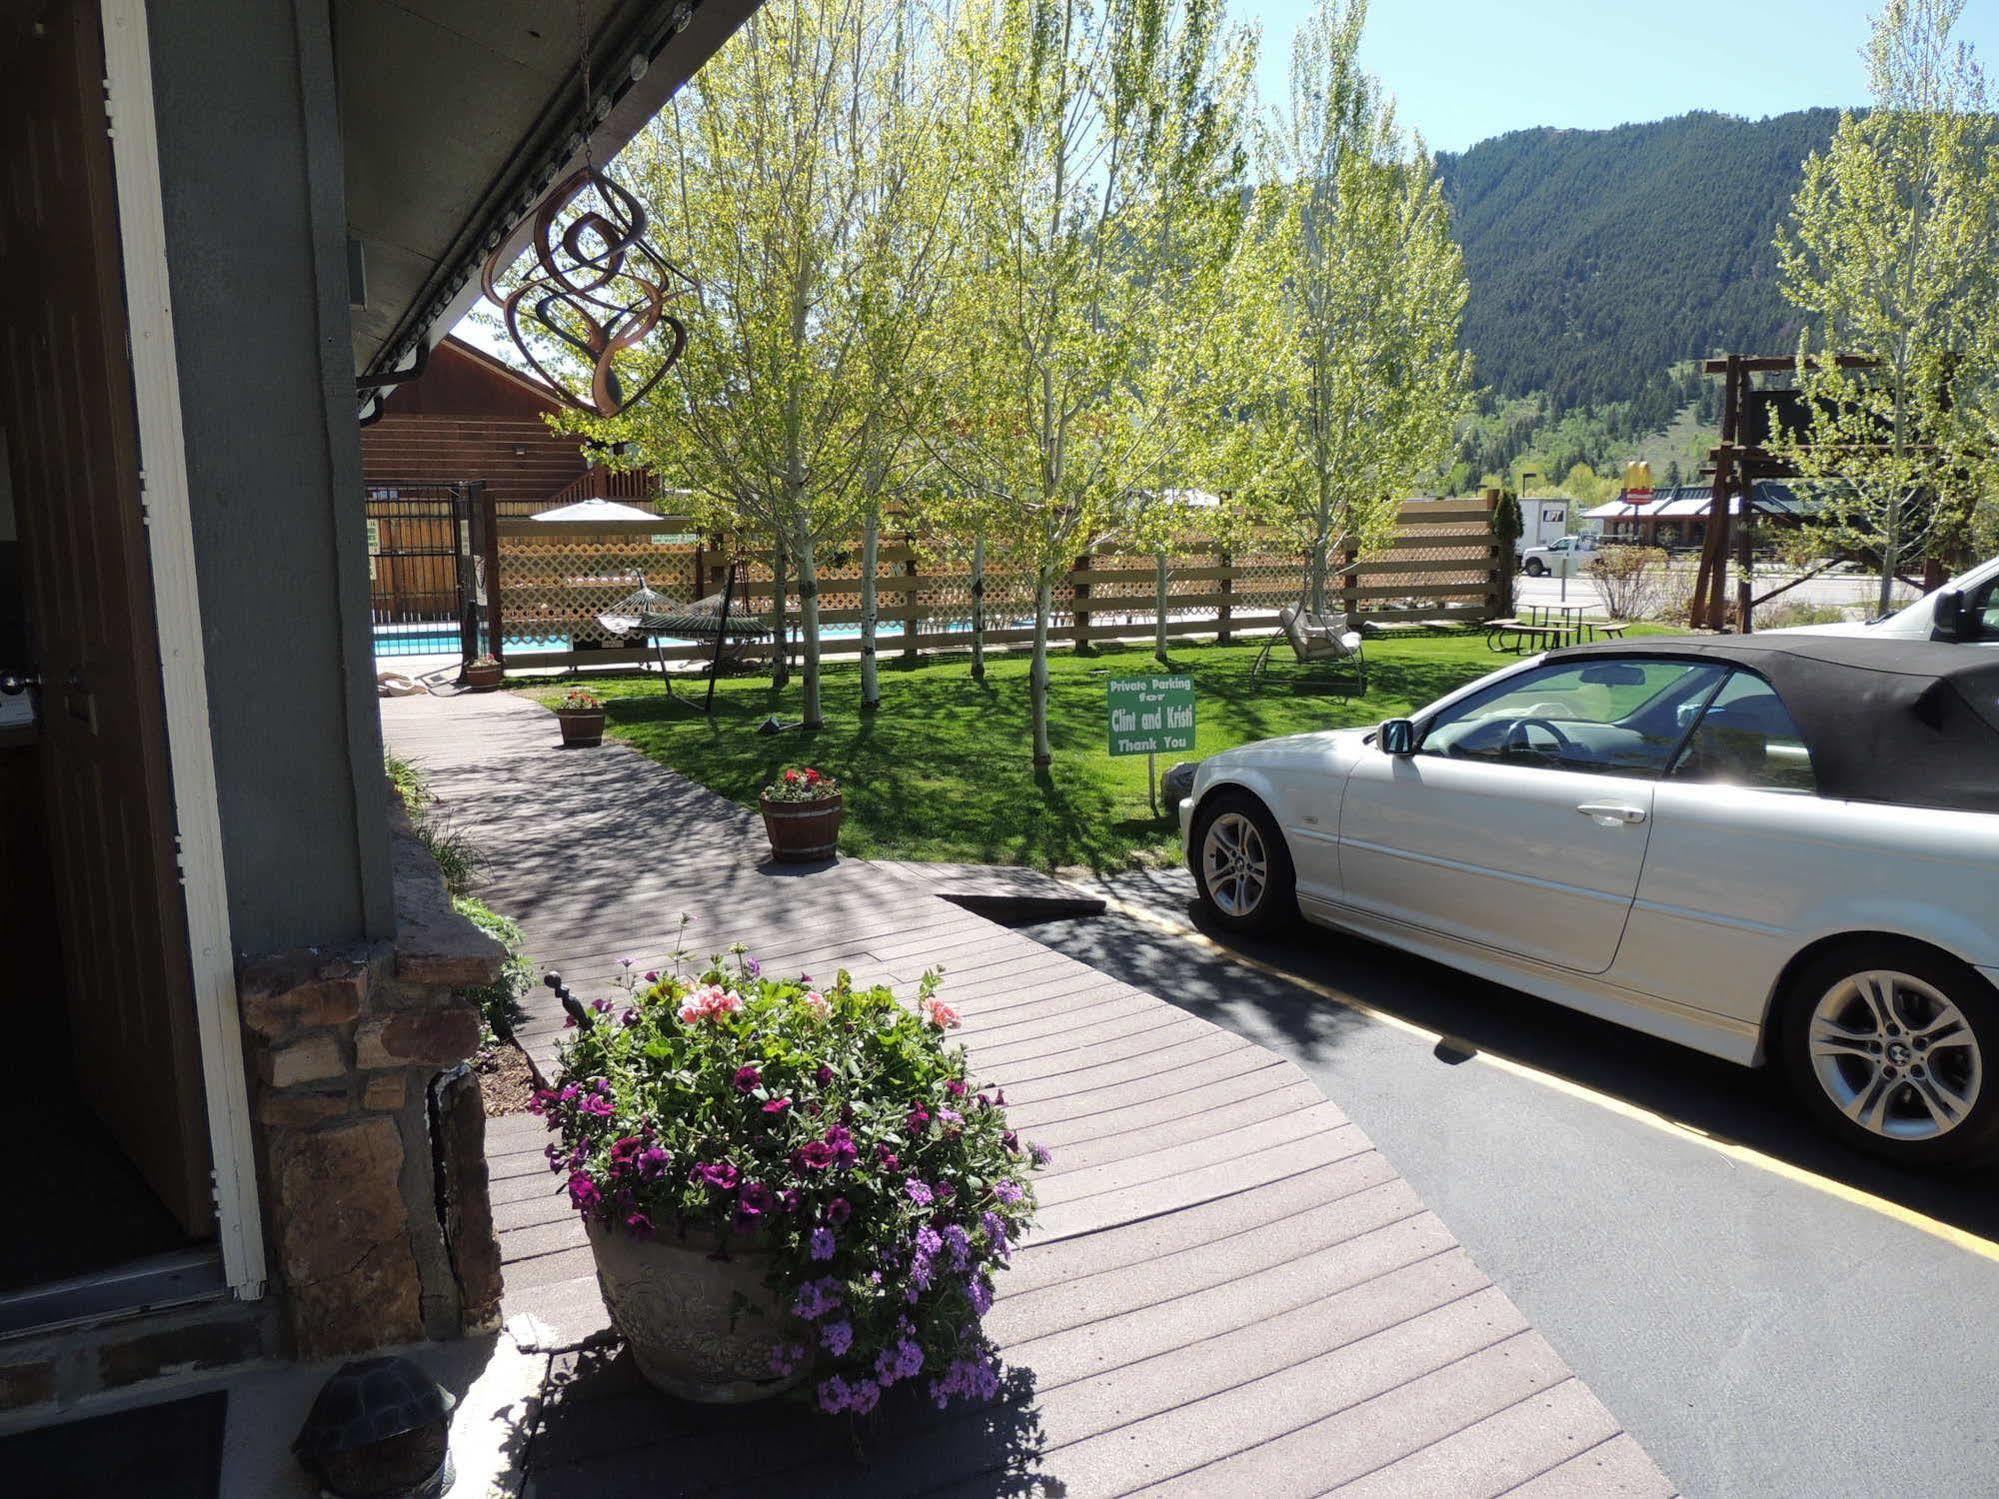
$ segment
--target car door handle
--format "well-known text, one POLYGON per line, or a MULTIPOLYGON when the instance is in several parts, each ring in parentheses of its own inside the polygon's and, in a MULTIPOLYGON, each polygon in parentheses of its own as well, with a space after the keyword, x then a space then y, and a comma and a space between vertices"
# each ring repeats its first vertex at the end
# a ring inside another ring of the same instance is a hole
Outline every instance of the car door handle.
POLYGON ((1648 814, 1644 809, 1621 804, 1603 803, 1584 803, 1574 809, 1580 814, 1588 816, 1603 826, 1613 826, 1623 824, 1640 824, 1646 821, 1648 814))

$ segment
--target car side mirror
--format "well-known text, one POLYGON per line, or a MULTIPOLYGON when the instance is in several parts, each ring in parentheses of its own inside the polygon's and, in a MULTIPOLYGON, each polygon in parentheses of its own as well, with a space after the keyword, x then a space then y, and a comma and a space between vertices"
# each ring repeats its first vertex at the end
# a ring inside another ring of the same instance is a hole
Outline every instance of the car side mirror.
POLYGON ((1417 741, 1415 723, 1407 718, 1395 718, 1382 722, 1377 733, 1377 743, 1384 753, 1397 756, 1406 756, 1415 754, 1417 741))
POLYGON ((1965 638, 1965 598, 1962 590, 1951 590, 1939 594, 1933 607, 1932 616, 1933 627, 1932 638, 1941 641, 1959 641, 1965 638))

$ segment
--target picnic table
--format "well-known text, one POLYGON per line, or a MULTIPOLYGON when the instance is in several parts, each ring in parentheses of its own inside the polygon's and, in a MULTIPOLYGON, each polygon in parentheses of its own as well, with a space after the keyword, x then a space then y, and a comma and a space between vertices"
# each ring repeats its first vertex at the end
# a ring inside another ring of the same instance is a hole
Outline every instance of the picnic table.
POLYGON ((1621 639, 1626 629, 1625 623, 1604 619, 1585 618, 1582 604, 1545 603, 1524 605, 1524 617, 1494 619, 1487 623, 1486 644, 1494 652, 1510 650, 1517 654, 1525 650, 1530 643, 1538 650, 1555 649, 1604 637, 1621 639))

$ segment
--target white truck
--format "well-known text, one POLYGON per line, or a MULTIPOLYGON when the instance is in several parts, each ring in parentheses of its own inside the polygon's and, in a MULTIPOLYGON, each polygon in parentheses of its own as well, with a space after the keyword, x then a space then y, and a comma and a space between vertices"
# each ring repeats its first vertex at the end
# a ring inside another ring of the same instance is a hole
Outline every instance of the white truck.
POLYGON ((1564 535, 1546 543, 1524 547, 1519 554, 1520 567, 1529 577, 1576 577, 1595 553, 1597 541, 1593 533, 1579 533, 1575 535, 1564 535))

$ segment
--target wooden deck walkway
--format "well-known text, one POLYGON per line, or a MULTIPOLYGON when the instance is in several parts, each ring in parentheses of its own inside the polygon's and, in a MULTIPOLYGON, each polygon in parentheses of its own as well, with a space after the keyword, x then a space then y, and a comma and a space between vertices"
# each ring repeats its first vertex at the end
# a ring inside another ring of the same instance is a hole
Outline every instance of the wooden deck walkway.
MULTIPOLYGON (((704 955, 741 939, 769 967, 906 984, 940 964, 978 1073, 1005 1086, 1018 1127, 1056 1152, 1040 1179, 1041 1225, 1004 1276, 989 1324, 1012 1372, 1004 1400, 983 1412, 898 1410, 859 1461, 844 1425, 791 1407, 684 1408, 645 1389, 606 1338, 588 1248, 545 1168, 539 1119, 493 1120, 488 1145, 507 1276, 506 1312, 550 1355, 550 1374, 525 1460, 536 1496, 655 1494, 1278 1495, 1670 1495, 1670 1483, 1351 1122, 1288 1061, 933 895, 919 868, 850 862, 802 871, 767 864, 755 816, 623 747, 562 751, 553 718, 527 701, 489 695, 385 701, 382 714, 390 747, 425 764, 450 814, 490 858, 484 897, 522 923, 532 955, 586 996, 609 987, 627 956, 642 970, 665 958, 684 912, 689 947, 704 955)), ((561 1016, 544 990, 524 1039, 542 1062, 552 1059, 561 1016)))

